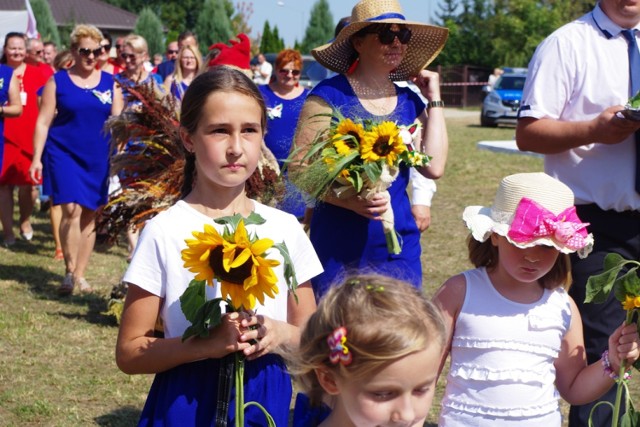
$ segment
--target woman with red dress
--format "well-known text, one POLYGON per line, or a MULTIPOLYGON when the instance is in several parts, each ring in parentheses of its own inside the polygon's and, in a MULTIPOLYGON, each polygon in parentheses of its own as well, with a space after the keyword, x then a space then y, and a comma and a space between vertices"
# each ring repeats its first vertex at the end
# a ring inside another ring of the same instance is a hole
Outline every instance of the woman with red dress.
POLYGON ((48 66, 47 73, 43 73, 46 67, 35 67, 25 63, 26 51, 26 41, 25 34, 13 32, 6 34, 3 55, 0 62, 13 68, 13 77, 19 82, 20 98, 23 108, 22 116, 5 119, 4 136, 4 152, 2 166, 0 173, 0 220, 2 224, 4 237, 4 246, 10 246, 15 243, 15 235, 13 229, 13 219, 14 207, 13 190, 18 187, 18 202, 20 215, 19 222, 20 234, 24 240, 31 240, 33 236, 33 231, 30 220, 37 194, 36 183, 32 181, 29 175, 29 169, 33 155, 33 135, 38 112, 38 103, 37 90, 44 85, 50 76, 48 66))

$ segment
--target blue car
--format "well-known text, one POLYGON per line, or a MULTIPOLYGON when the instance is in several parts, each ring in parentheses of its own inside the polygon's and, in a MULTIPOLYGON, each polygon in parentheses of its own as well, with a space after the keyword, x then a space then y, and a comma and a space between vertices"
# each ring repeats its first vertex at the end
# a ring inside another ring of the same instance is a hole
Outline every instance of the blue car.
POLYGON ((517 113, 520 106, 524 84, 526 79, 526 74, 518 73, 504 73, 496 82, 493 88, 488 87, 488 93, 483 102, 480 118, 481 126, 489 126, 494 127, 500 124, 504 124, 515 125, 517 120, 517 113))

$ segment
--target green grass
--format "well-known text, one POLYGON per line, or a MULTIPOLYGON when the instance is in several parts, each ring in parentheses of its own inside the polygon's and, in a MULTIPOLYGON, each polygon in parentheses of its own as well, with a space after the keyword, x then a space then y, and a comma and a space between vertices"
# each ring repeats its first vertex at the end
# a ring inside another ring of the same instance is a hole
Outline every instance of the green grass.
MULTIPOLYGON (((135 425, 152 379, 150 375, 128 376, 118 370, 114 361, 114 346, 117 334, 117 326, 113 318, 103 314, 111 287, 119 281, 126 268, 126 246, 98 247, 92 256, 86 278, 97 291, 94 295, 59 298, 55 291, 64 274, 63 262, 52 259, 54 250, 49 231, 48 216, 37 212, 34 223, 35 237, 31 243, 19 242, 10 250, 0 247, 0 426, 73 426, 77 425, 126 426, 135 425)), ((465 229, 460 218, 463 208, 471 204, 490 205, 500 178, 511 173, 542 170, 541 159, 517 155, 500 154, 476 150, 475 143, 480 140, 513 139, 513 128, 482 128, 478 126, 478 115, 469 118, 447 119, 451 149, 446 175, 438 182, 438 192, 434 200, 431 228, 423 234, 423 261, 425 276, 425 291, 430 295, 447 278, 470 267, 466 259, 465 229)), ((436 399, 430 420, 437 420, 438 403, 436 399)), ((632 385, 636 397, 640 386, 635 376, 632 385)), ((437 399, 443 393, 441 380, 437 399)))

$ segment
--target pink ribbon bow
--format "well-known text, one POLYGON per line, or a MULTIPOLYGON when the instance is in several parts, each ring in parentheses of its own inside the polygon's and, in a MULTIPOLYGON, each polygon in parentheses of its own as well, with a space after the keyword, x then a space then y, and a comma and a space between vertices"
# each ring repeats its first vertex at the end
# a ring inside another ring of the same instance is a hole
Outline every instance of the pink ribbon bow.
POLYGON ((586 228, 590 223, 582 223, 578 217, 574 205, 566 209, 557 216, 533 200, 526 198, 522 198, 517 207, 507 236, 516 243, 528 243, 543 237, 548 237, 565 247, 575 251, 584 248, 587 244, 586 238, 588 234, 586 228))
POLYGON ((329 346, 330 350, 329 358, 332 364, 340 363, 345 366, 349 365, 352 361, 352 355, 346 345, 347 337, 347 331, 345 327, 338 327, 327 338, 327 342, 329 346))

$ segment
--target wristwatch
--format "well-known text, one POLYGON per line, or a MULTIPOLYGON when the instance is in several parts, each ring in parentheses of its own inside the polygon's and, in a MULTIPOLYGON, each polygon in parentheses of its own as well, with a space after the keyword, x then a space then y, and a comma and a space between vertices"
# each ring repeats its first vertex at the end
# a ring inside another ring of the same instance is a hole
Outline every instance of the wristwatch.
POLYGON ((428 102, 427 107, 428 109, 433 108, 442 108, 445 106, 444 101, 440 100, 434 100, 436 101, 432 101, 428 102))

